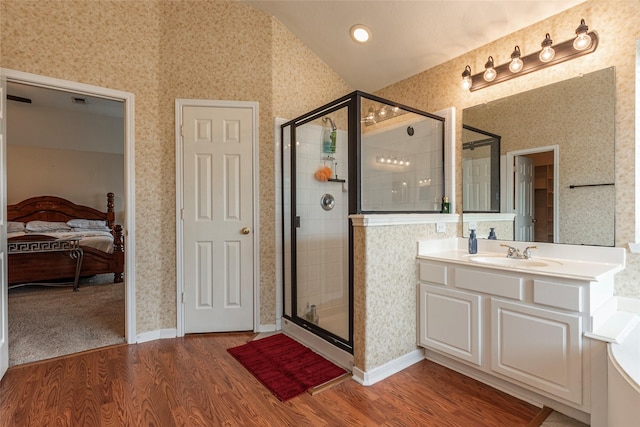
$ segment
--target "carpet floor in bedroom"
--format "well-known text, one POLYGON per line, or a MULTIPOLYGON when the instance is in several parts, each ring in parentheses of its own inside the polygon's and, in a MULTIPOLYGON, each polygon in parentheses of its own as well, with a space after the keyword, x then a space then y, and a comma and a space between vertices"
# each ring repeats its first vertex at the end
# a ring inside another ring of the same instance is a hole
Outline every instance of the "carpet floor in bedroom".
POLYGON ((101 347, 124 343, 125 323, 125 283, 113 283, 113 274, 104 274, 80 280, 79 292, 73 292, 71 286, 37 286, 31 285, 19 287, 9 290, 8 297, 9 350, 9 366, 18 365, 75 353, 101 347))

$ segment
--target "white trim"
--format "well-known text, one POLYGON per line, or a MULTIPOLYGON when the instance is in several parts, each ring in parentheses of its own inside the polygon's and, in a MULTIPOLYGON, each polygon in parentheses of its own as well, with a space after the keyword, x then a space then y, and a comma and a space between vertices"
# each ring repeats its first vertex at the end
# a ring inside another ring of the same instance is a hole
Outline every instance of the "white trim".
POLYGON ((506 205, 510 210, 514 203, 513 196, 514 192, 513 189, 515 184, 513 178, 514 169, 513 166, 515 156, 518 156, 542 152, 553 151, 554 155, 554 207, 553 211, 554 237, 554 243, 560 242, 559 227, 559 199, 559 145, 546 146, 507 152, 506 157, 506 205))
POLYGON ((276 171, 274 178, 275 192, 275 204, 274 208, 275 216, 275 246, 276 250, 275 257, 276 267, 275 265, 276 281, 275 289, 276 299, 275 310, 276 330, 281 330, 282 326, 282 318, 284 311, 284 297, 283 293, 284 283, 283 260, 284 254, 282 238, 283 234, 283 211, 282 207, 283 193, 282 176, 281 135, 280 126, 290 120, 279 118, 275 118, 274 125, 274 171, 276 171))
POLYGON ((274 332, 278 330, 280 330, 278 329, 276 324, 260 324, 255 328, 254 332, 259 333, 263 333, 274 332))
POLYGON ((253 282, 254 294, 253 301, 254 307, 253 314, 254 332, 271 332, 270 326, 260 325, 260 287, 259 236, 260 232, 259 223, 259 109, 259 103, 254 101, 235 101, 196 99, 175 99, 176 162, 176 275, 177 283, 176 290, 177 294, 176 303, 177 307, 176 312, 177 336, 184 336, 184 309, 181 296, 184 291, 183 252, 183 231, 181 215, 183 207, 183 160, 182 156, 183 144, 181 133, 181 127, 183 116, 183 108, 187 106, 207 107, 252 108, 253 144, 252 150, 253 156, 253 248, 253 269, 254 273, 253 282))
MULTIPOLYGON (((636 38, 635 68, 635 142, 634 147, 640 147, 640 119, 640 38, 636 38)), ((634 226, 635 230, 634 234, 636 242, 640 242, 640 203, 637 202, 640 200, 640 173, 638 173, 640 166, 640 154, 638 150, 634 150, 635 159, 634 166, 634 193, 635 197, 633 202, 635 217, 634 226)))
POLYGON ((475 221, 477 222, 492 221, 514 221, 515 213, 464 213, 463 223, 475 221))
POLYGON ((420 349, 417 349, 413 351, 366 372, 354 366, 352 371, 354 380, 364 386, 370 386, 395 374, 412 365, 425 359, 424 351, 420 349))
POLYGON ((177 337, 177 332, 175 328, 169 328, 167 329, 161 329, 142 333, 136 336, 136 340, 135 343, 142 343, 156 340, 161 339, 168 339, 177 337))
MULTIPOLYGON (((125 133, 124 137, 125 151, 124 201, 125 223, 123 228, 125 249, 125 279, 126 287, 125 334, 127 342, 131 344, 135 342, 136 332, 135 251, 135 133, 135 97, 133 93, 70 81, 8 69, 0 69, 3 76, 9 81, 57 90, 61 90, 103 98, 122 101, 124 105, 125 133)), ((6 193, 1 196, 6 198, 6 193)))
POLYGON ((6 266, 8 265, 7 242, 7 222, 5 217, 7 210, 7 196, 6 182, 7 176, 6 147, 5 143, 6 127, 6 80, 3 74, 0 72, 0 195, 0 240, 0 292, 3 292, 0 296, 0 380, 3 378, 9 366, 8 308, 8 275, 6 266))
POLYGON ((348 216, 352 221, 353 226, 371 227, 372 226, 387 226, 408 225, 433 224, 441 222, 450 223, 458 223, 460 218, 459 214, 363 214, 354 214, 348 216))
POLYGON ((456 112, 455 107, 451 107, 438 111, 433 114, 445 118, 444 137, 444 162, 445 182, 444 195, 449 198, 450 208, 450 212, 455 213, 456 211, 456 124, 456 112))

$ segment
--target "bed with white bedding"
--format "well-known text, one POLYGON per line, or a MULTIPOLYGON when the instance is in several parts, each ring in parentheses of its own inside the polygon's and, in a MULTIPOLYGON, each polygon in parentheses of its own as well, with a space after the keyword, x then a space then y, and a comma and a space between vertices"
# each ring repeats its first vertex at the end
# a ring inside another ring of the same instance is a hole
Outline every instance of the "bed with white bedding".
POLYGON ((43 282, 76 277, 78 267, 80 277, 92 276, 97 274, 114 273, 114 282, 122 282, 124 270, 124 244, 121 226, 114 223, 114 193, 107 193, 107 212, 102 212, 90 207, 77 205, 65 199, 53 196, 41 196, 28 199, 15 205, 8 206, 8 271, 9 285, 43 282), (49 250, 45 249, 66 241, 78 241, 82 255, 80 264, 71 250, 49 250))

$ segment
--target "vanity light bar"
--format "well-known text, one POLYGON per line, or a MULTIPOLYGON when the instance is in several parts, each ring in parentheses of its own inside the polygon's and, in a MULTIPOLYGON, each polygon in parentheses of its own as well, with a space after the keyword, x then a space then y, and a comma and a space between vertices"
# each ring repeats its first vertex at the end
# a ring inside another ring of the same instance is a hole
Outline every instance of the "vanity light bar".
POLYGON ((548 67, 594 52, 597 48, 599 39, 597 33, 592 31, 586 34, 591 38, 591 43, 588 48, 581 50, 577 50, 574 46, 574 38, 553 46, 553 50, 555 50, 555 55, 552 60, 545 62, 541 61, 539 57, 540 51, 528 55, 520 58, 523 64, 522 69, 516 72, 512 72, 509 67, 511 62, 508 62, 493 68, 497 74, 493 80, 487 81, 484 77, 485 71, 469 77, 470 73, 470 68, 468 65, 463 74, 463 86, 466 90, 464 83, 465 77, 471 80, 470 91, 474 91, 518 77, 548 67))
POLYGON ((377 156, 376 158, 376 162, 380 164, 396 166, 410 166, 410 161, 400 158, 393 157, 389 156, 377 156))

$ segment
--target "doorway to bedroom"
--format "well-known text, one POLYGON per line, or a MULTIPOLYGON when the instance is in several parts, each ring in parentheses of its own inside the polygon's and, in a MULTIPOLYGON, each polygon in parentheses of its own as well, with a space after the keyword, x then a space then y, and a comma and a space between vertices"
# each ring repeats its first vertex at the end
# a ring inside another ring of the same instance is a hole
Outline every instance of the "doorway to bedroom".
MULTIPOLYGON (((132 151, 132 118, 128 108, 132 110, 133 96, 122 92, 16 72, 16 77, 7 76, 6 119, 6 201, 9 206, 33 197, 52 196, 67 200, 76 205, 89 207, 113 216, 113 224, 125 229, 130 216, 126 209, 127 194, 131 194, 126 176, 132 165, 127 159, 127 154, 132 151)), ((10 285, 8 299, 9 366, 21 364, 100 347, 134 341, 135 330, 132 301, 133 281, 132 267, 125 261, 126 275, 121 267, 112 273, 113 261, 105 268, 95 267, 103 260, 92 259, 94 249, 114 254, 114 250, 123 250, 120 260, 127 256, 126 246, 132 245, 133 232, 119 248, 117 233, 109 248, 99 248, 84 240, 84 258, 78 265, 84 265, 78 281, 78 291, 74 292, 67 279, 42 280, 10 285)), ((92 241, 99 233, 114 237, 111 231, 90 229, 85 233, 92 241)), ((71 228, 71 234, 81 229, 71 228)), ((11 254, 7 259, 11 266, 11 254)))

